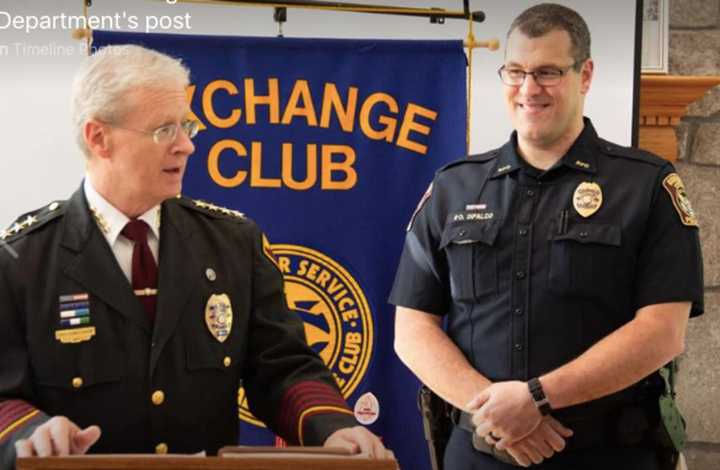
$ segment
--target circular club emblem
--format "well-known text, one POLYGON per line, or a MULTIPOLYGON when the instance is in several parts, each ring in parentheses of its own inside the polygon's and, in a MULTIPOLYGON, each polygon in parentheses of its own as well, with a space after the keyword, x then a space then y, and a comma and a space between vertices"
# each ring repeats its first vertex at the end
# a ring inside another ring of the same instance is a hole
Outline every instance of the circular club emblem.
MULTIPOLYGON (((306 339, 309 345, 322 359, 331 371, 345 399, 351 395, 366 373, 373 347, 373 325, 371 312, 366 297, 358 284, 345 268, 329 257, 315 250, 298 245, 274 244, 271 249, 284 276, 284 289, 289 309, 300 316, 304 322, 306 339)), ((263 423, 250 413, 245 394, 241 387, 238 394, 239 416, 245 422, 264 427, 263 423)))

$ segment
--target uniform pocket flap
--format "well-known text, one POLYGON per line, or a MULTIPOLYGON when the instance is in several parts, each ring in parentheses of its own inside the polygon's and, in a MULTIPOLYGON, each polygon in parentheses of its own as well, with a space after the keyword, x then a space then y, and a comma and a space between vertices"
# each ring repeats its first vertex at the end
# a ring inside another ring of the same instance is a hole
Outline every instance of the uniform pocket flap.
POLYGON ((610 224, 599 224, 577 223, 569 226, 566 233, 560 234, 555 233, 551 235, 551 240, 572 240, 583 244, 592 243, 614 246, 621 246, 621 230, 619 226, 610 224))
POLYGON ((473 221, 447 225, 444 230, 441 238, 440 249, 443 249, 451 244, 470 244, 479 242, 488 245, 493 245, 497 236, 500 224, 495 220, 487 221, 473 221))
POLYGON ((79 364, 75 370, 71 370, 67 367, 40 369, 36 369, 36 380, 39 386, 64 389, 76 389, 85 388, 97 385, 112 383, 121 381, 125 374, 123 366, 117 361, 109 361, 104 369, 89 368, 79 364))
POLYGON ((106 335, 101 331, 97 336, 88 341, 75 344, 65 344, 55 341, 49 344, 44 344, 46 350, 42 356, 32 358, 33 374, 38 385, 48 387, 62 389, 83 389, 90 386, 116 382, 120 382, 126 375, 126 355, 123 350, 123 346, 117 343, 113 338, 106 335))

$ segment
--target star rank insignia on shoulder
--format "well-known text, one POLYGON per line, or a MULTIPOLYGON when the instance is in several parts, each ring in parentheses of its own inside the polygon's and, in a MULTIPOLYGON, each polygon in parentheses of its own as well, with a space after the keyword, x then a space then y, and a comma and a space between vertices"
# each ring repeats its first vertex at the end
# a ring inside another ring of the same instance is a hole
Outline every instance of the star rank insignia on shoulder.
POLYGON ((245 218, 244 214, 238 211, 215 205, 211 203, 200 200, 192 200, 192 202, 196 207, 218 213, 221 213, 225 215, 232 216, 239 218, 245 218))
POLYGON ((22 235, 29 233, 34 229, 43 225, 47 222, 62 214, 64 206, 63 202, 55 201, 44 207, 34 211, 24 214, 17 219, 11 226, 4 230, 0 231, 0 240, 4 242, 12 240, 22 235))
POLYGON ((11 237, 19 234, 26 229, 38 222, 38 218, 33 215, 28 215, 24 218, 19 219, 11 225, 8 229, 4 230, 0 233, 0 239, 5 240, 11 237))

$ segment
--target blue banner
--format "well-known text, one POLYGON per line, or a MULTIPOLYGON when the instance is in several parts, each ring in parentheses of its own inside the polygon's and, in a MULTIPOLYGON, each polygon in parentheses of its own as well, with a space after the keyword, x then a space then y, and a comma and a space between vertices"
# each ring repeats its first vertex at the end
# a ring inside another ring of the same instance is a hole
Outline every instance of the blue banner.
MULTIPOLYGON (((408 221, 437 168, 465 154, 466 104, 466 64, 462 41, 334 40, 95 32, 93 46, 134 42, 182 58, 192 71, 192 86, 187 90, 194 116, 202 125, 183 185, 185 195, 243 212, 264 228, 285 278, 288 303, 305 321, 308 342, 328 364, 358 420, 383 438, 386 445, 395 451, 403 468, 429 469, 428 456, 416 402, 418 381, 399 361, 393 351, 394 311, 387 301, 408 221)), ((276 438, 251 414, 240 389, 241 442, 245 444, 274 444, 276 438)))

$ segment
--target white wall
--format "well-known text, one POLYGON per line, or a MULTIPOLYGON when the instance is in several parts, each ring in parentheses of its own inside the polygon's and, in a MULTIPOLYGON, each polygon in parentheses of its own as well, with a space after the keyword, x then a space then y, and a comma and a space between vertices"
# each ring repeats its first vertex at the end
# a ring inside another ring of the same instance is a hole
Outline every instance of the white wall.
MULTIPOLYGON (((71 39, 69 30, 59 29, 27 33, 8 28, 0 30, 0 134, 3 150, 0 159, 0 226, 6 226, 19 214, 41 206, 53 199, 65 199, 78 186, 83 173, 83 158, 75 146, 69 121, 69 94, 73 73, 83 56, 82 43, 71 39), (34 55, 23 46, 47 46, 51 55, 34 55), (60 54, 60 48, 69 48, 71 53, 60 54)), ((601 136, 629 146, 631 136, 632 100, 632 73, 634 61, 635 17, 635 2, 624 0, 577 0, 559 2, 575 8, 588 22, 592 33, 596 75, 586 108, 601 136)), ((481 2, 471 0, 471 9, 486 11, 487 21, 475 25, 475 36, 480 40, 495 37, 501 40, 501 50, 492 53, 483 49, 475 50, 473 72, 472 151, 476 152, 497 146, 506 140, 511 131, 501 99, 501 84, 495 72, 502 63, 505 32, 512 19, 526 7, 539 2, 523 0, 481 2)), ((467 35, 467 21, 449 20, 443 25, 430 24, 428 19, 290 9, 283 32, 288 37, 384 38, 413 39, 462 39, 467 35)), ((151 16, 191 14, 190 30, 173 32, 266 36, 276 35, 278 26, 272 21, 272 9, 266 8, 189 4, 169 5, 159 0, 94 0, 90 13, 95 16, 120 14, 122 27, 128 25, 122 14, 138 16, 142 30, 146 19, 151 16)), ((82 0, 28 0, 20 1, 0 0, 0 28, 4 11, 12 15, 78 15, 82 13, 82 0)), ((368 0, 367 3, 403 6, 438 7, 456 10, 462 9, 462 0, 368 0)))

